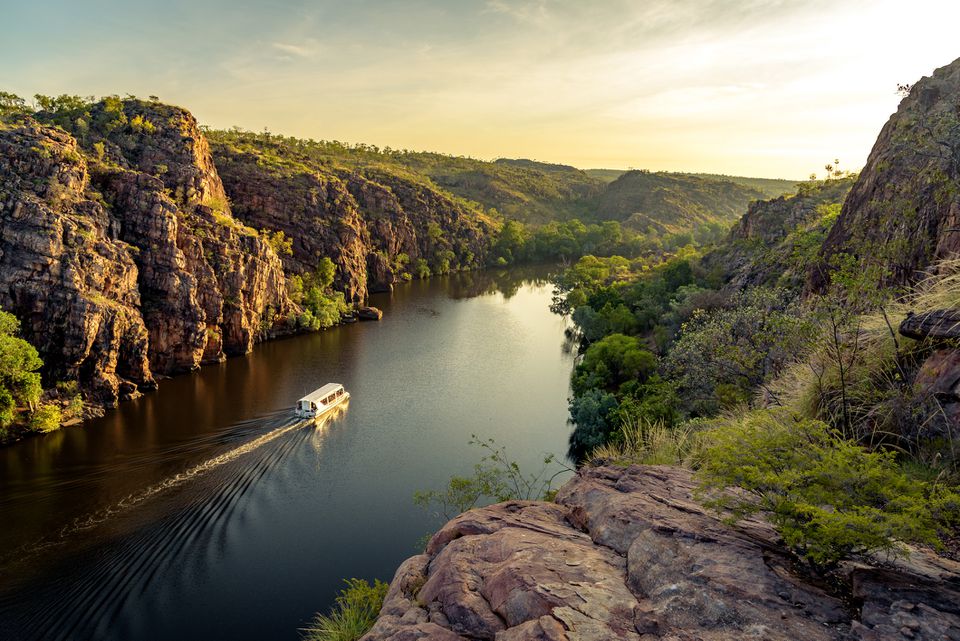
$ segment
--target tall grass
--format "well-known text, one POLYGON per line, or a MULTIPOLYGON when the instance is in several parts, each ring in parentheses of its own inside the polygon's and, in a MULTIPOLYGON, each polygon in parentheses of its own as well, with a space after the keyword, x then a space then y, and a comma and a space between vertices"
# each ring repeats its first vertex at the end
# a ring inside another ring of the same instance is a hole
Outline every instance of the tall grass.
POLYGON ((374 625, 388 589, 388 584, 378 580, 371 585, 363 579, 352 578, 345 580, 347 587, 340 592, 329 615, 317 614, 310 626, 303 630, 303 641, 357 641, 374 625))
POLYGON ((610 442, 592 450, 588 461, 590 465, 611 464, 625 466, 635 464, 662 465, 673 465, 696 468, 702 446, 698 421, 691 421, 672 428, 659 421, 653 421, 640 417, 625 417, 620 426, 619 431, 610 442))

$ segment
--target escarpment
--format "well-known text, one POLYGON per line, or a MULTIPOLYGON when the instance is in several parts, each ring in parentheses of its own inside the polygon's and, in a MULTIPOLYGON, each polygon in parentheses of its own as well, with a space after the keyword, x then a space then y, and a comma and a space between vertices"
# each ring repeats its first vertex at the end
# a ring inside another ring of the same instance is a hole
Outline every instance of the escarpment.
POLYGON ((31 121, 0 131, 0 306, 21 318, 23 336, 35 345, 45 360, 47 376, 53 380, 78 379, 87 381, 92 398, 107 402, 154 384, 149 361, 149 334, 140 310, 139 269, 131 247, 118 238, 119 222, 90 187, 88 164, 78 150, 75 139, 64 132, 31 121))
POLYGON ((256 340, 286 330, 285 317, 297 309, 287 295, 282 263, 268 242, 233 218, 208 145, 194 118, 182 109, 151 103, 110 99, 89 106, 81 115, 37 114, 37 119, 68 128, 71 134, 28 118, 0 130, 2 197, 3 270, 0 274, 0 305, 22 319, 26 338, 35 344, 45 362, 45 383, 74 378, 84 384, 89 396, 106 405, 155 385, 154 374, 171 374, 193 369, 204 363, 249 351, 256 340))
POLYGON ((422 175, 374 166, 352 167, 298 159, 285 147, 236 147, 219 141, 212 147, 194 117, 184 109, 155 102, 109 97, 98 102, 68 101, 54 111, 23 115, 0 126, 0 305, 22 320, 24 337, 36 345, 44 361, 44 384, 76 379, 82 383, 88 399, 107 405, 155 386, 155 376, 185 372, 229 356, 248 352, 256 341, 296 330, 302 309, 287 291, 291 278, 316 273, 325 257, 336 264, 333 286, 355 303, 402 280, 482 266, 498 225, 478 206, 443 191, 422 175))
POLYGON ((809 280, 813 289, 821 289, 826 285, 831 262, 839 254, 852 254, 866 267, 877 267, 883 271, 877 278, 891 284, 909 283, 921 278, 929 266, 941 259, 954 255, 960 248, 960 194, 957 189, 960 169, 960 59, 917 81, 882 129, 864 168, 846 200, 841 213, 823 246, 821 264, 812 270, 809 280))
POLYGON ((298 156, 294 145, 250 135, 241 143, 215 139, 214 155, 235 215, 250 227, 280 230, 292 241, 292 254, 282 257, 287 271, 300 275, 314 270, 322 257, 329 257, 338 267, 334 283, 352 301, 363 301, 369 292, 384 291, 403 279, 430 273, 482 267, 496 224, 476 209, 415 177, 372 167, 355 168, 320 162, 308 156, 298 156))
POLYGON ((779 544, 772 526, 754 518, 731 527, 693 500, 695 484, 688 470, 663 466, 584 468, 559 492, 555 503, 515 501, 472 510, 453 519, 434 535, 423 554, 408 559, 397 571, 378 619, 363 641, 394 641, 429 638, 456 641, 470 639, 574 641, 607 639, 716 641, 877 640, 937 640, 957 638, 960 633, 960 565, 927 552, 915 551, 909 560, 882 569, 863 562, 843 567, 829 581, 804 573, 779 544))

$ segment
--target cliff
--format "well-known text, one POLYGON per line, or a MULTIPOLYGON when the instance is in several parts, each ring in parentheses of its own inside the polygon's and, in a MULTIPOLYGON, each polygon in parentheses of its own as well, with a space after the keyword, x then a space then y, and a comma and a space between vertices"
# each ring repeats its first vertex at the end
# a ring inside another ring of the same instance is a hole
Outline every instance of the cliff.
POLYGON ((728 238, 703 257, 704 268, 722 274, 728 288, 739 290, 749 286, 766 285, 803 285, 809 265, 817 259, 816 254, 834 223, 839 209, 854 182, 852 176, 800 184, 797 193, 751 202, 745 214, 733 225, 728 238))
POLYGON ((475 269, 483 266, 490 241, 499 226, 475 205, 461 201, 416 175, 383 166, 350 166, 341 162, 328 162, 298 145, 297 141, 268 135, 215 132, 213 152, 236 216, 252 227, 283 231, 293 242, 292 255, 283 259, 288 272, 303 274, 315 269, 320 256, 330 257, 338 267, 336 284, 350 300, 363 301, 369 291, 385 291, 408 275, 412 278, 417 262, 422 260, 432 273, 444 273, 452 269, 475 269))
POLYGON ((960 635, 960 565, 919 549, 907 560, 881 567, 864 562, 849 564, 827 578, 808 575, 779 545, 768 523, 752 519, 730 527, 691 499, 695 485, 688 471, 670 467, 635 466, 628 468, 584 468, 557 494, 556 503, 509 502, 469 511, 450 521, 431 539, 424 554, 410 558, 398 568, 378 620, 364 641, 428 639, 459 641, 469 639, 526 640, 611 639, 708 641, 857 639, 871 641, 955 639, 960 635))
POLYGON ((0 229, 3 269, 0 273, 0 305, 22 319, 24 337, 37 346, 45 362, 45 382, 78 379, 88 389, 88 397, 108 405, 155 385, 154 374, 172 374, 248 351, 256 340, 287 327, 278 322, 296 309, 287 296, 281 261, 267 242, 233 218, 208 146, 194 118, 182 109, 151 103, 110 99, 69 112, 43 113, 0 128, 0 229))
POLYGON ((823 288, 832 257, 840 253, 851 253, 866 266, 879 266, 887 272, 881 280, 891 284, 916 282, 931 264, 960 250, 960 192, 956 189, 960 175, 960 112, 956 109, 960 98, 960 59, 917 81, 882 129, 864 168, 844 204, 840 217, 823 244, 821 264, 811 272, 810 281, 814 289, 823 288))

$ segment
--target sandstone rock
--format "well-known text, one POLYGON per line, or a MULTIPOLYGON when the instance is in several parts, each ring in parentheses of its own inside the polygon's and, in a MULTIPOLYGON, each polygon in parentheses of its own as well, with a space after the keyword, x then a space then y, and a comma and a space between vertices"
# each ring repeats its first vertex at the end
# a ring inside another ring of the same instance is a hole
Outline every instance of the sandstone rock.
POLYGON ((132 100, 91 105, 89 118, 95 123, 111 122, 100 129, 84 121, 78 136, 85 141, 82 148, 71 134, 30 120, 0 130, 0 303, 22 320, 24 336, 36 346, 45 362, 44 382, 73 379, 81 381, 88 399, 108 405, 155 386, 154 375, 172 374, 250 350, 255 340, 286 331, 287 324, 278 322, 296 309, 287 296, 282 264, 270 245, 233 218, 205 138, 192 115, 179 108, 132 100), (134 130, 127 124, 135 121, 151 123, 149 129, 134 130))
POLYGON ((839 218, 823 244, 824 265, 818 266, 810 275, 811 286, 818 291, 827 285, 829 269, 823 268, 835 254, 851 253, 865 265, 880 265, 891 270, 883 280, 890 283, 908 283, 920 278, 936 260, 955 256, 960 247, 960 196, 956 190, 960 165, 960 118, 956 108, 960 95, 960 59, 917 81, 881 131, 864 168, 846 200, 839 218))
POLYGON ((437 190, 388 171, 368 168, 355 170, 323 164, 310 157, 296 157, 284 162, 272 157, 267 161, 256 151, 238 149, 223 141, 214 145, 215 158, 236 216, 250 226, 283 231, 293 242, 292 255, 282 257, 288 272, 303 274, 315 270, 321 257, 328 257, 338 266, 334 284, 352 302, 363 302, 370 292, 388 292, 402 279, 398 259, 433 261, 439 252, 449 251, 464 269, 482 268, 493 230, 489 222, 477 216, 476 212, 437 190), (441 233, 431 235, 431 228, 441 233))
POLYGON ((383 316, 383 312, 379 309, 375 307, 365 306, 357 308, 357 315, 360 320, 370 320, 377 321, 381 320, 383 316))
POLYGON ((556 504, 516 501, 473 510, 453 519, 431 539, 425 554, 407 560, 397 572, 377 622, 363 641, 414 639, 495 639, 499 641, 534 640, 616 639, 698 641, 872 639, 960 639, 956 585, 960 578, 956 565, 929 553, 918 553, 916 560, 883 570, 862 563, 847 570, 848 594, 828 592, 809 576, 799 572, 795 560, 780 547, 771 525, 754 518, 732 528, 692 499, 694 484, 689 471, 666 467, 635 466, 630 468, 584 468, 559 492, 556 504), (859 612, 849 605, 855 600, 863 605, 859 612))
POLYGON ((945 309, 943 310, 933 310, 917 314, 911 313, 904 319, 899 328, 899 333, 907 337, 922 340, 929 338, 936 340, 947 340, 960 338, 960 309, 945 309))
POLYGON ((79 152, 75 140, 64 132, 29 121, 20 126, 0 130, 0 307, 20 317, 24 337, 37 347, 45 361, 45 374, 48 381, 79 379, 87 382, 90 398, 109 405, 117 400, 121 385, 150 389, 155 385, 148 362, 148 332, 140 312, 141 300, 137 285, 139 271, 127 244, 117 238, 115 222, 100 202, 90 195, 87 163, 79 152))

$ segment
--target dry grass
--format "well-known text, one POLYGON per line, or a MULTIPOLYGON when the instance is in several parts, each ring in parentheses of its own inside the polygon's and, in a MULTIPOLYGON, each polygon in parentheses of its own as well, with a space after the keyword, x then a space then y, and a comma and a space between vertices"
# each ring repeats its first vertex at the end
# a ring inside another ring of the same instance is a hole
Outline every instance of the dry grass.
POLYGON ((610 464, 626 466, 631 464, 666 465, 674 465, 691 468, 696 467, 702 445, 700 424, 694 421, 688 422, 676 427, 669 427, 659 421, 654 422, 641 418, 633 418, 624 420, 616 437, 610 442, 593 450, 589 458, 590 465, 610 464))

